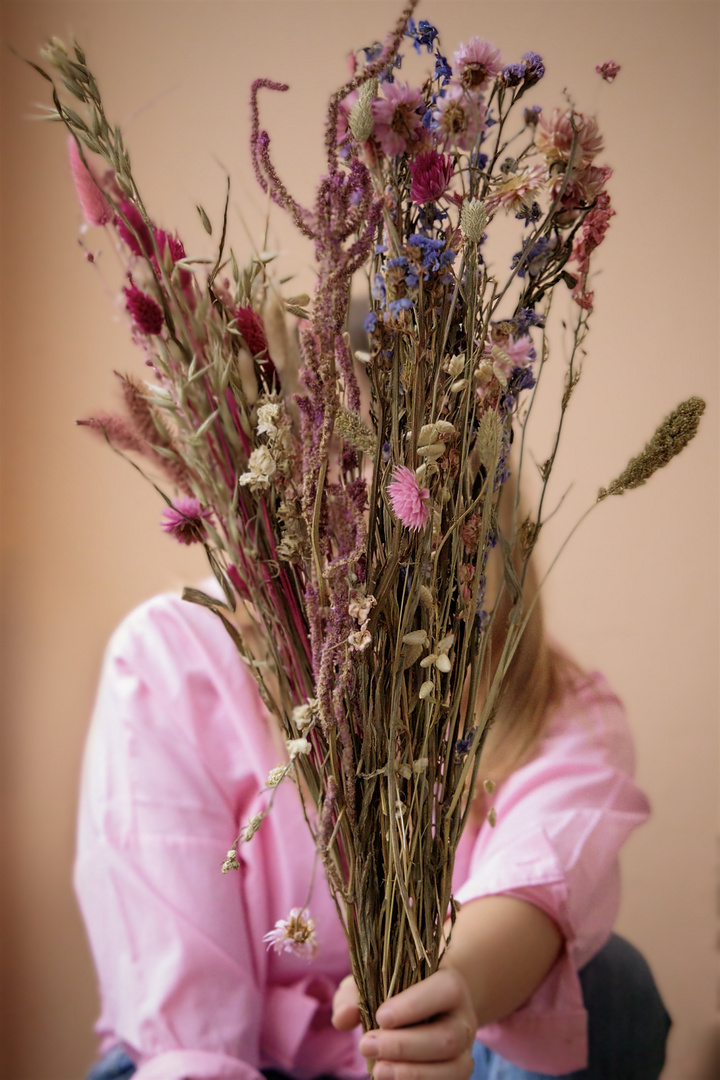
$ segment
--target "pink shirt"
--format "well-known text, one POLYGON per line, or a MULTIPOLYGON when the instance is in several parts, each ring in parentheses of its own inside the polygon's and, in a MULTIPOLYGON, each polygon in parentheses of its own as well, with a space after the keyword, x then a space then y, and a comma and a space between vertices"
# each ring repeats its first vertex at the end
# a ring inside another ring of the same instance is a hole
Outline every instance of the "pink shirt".
MULTIPOLYGON (((239 828, 267 802, 266 775, 280 761, 254 683, 221 624, 211 613, 168 594, 142 605, 123 622, 108 646, 84 762, 75 881, 99 975, 103 1009, 97 1027, 104 1049, 120 1041, 139 1066, 135 1080, 260 1080, 258 1070, 273 1067, 302 1080, 325 1073, 349 1079, 366 1073, 356 1046, 360 1033, 338 1033, 330 1026, 330 1003, 338 982, 350 971, 346 942, 320 865, 312 879, 314 849, 293 783, 278 787, 274 809, 252 840, 240 848, 241 871, 222 876, 219 868, 239 828), (321 948, 313 961, 266 949, 262 938, 293 907, 304 907, 311 887, 309 906, 321 948)), ((602 677, 594 673, 550 721, 537 757, 514 773, 496 792, 497 826, 463 834, 456 861, 454 891, 460 903, 485 895, 509 893, 537 904, 558 922, 568 947, 532 998, 511 1016, 478 1032, 480 1040, 509 1060, 531 1070, 560 1075, 587 1065, 586 1019, 577 972, 608 939, 619 905, 618 849, 631 831, 649 815, 648 802, 633 782, 633 748, 622 706, 602 677)))

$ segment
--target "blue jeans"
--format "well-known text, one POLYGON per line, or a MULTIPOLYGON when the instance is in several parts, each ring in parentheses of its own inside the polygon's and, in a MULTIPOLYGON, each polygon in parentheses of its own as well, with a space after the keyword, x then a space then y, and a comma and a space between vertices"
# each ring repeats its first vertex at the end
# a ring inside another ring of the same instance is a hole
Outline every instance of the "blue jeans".
MULTIPOLYGON (((639 951, 619 935, 612 935, 607 944, 579 973, 584 1002, 588 1015, 589 1063, 587 1068, 564 1076, 561 1080, 658 1080, 665 1061, 665 1046, 671 1022, 646 961, 639 951)), ((511 1064, 477 1042, 474 1051, 475 1069, 471 1080, 555 1080, 547 1075, 527 1071, 511 1064)), ((121 1047, 114 1047, 89 1073, 86 1080, 130 1080, 136 1069, 121 1047)), ((279 1073, 265 1072, 266 1080, 282 1080, 279 1073)))

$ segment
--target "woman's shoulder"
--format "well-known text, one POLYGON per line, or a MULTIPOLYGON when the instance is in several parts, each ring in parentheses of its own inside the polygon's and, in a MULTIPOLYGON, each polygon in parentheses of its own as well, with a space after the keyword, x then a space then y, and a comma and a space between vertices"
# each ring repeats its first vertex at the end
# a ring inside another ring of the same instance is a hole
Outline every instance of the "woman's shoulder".
POLYGON ((635 754, 632 733, 623 701, 604 673, 598 669, 584 670, 574 662, 569 661, 561 678, 561 689, 544 731, 544 740, 560 748, 569 747, 575 755, 582 751, 633 776, 635 768, 635 754))

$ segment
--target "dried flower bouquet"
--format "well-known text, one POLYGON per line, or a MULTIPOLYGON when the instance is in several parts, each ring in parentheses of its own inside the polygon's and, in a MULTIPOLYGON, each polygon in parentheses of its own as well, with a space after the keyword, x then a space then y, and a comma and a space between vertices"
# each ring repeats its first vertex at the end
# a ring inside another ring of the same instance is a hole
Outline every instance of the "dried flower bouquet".
MULTIPOLYGON (((111 127, 83 51, 54 39, 42 54, 75 102, 67 105, 53 83, 51 117, 69 128, 72 172, 87 222, 108 229, 126 267, 125 308, 154 380, 121 379, 126 411, 85 420, 121 452, 140 455, 151 465, 166 506, 162 527, 183 543, 203 543, 223 599, 187 588, 186 599, 206 606, 220 618, 255 675, 265 705, 281 726, 289 756, 268 776, 268 807, 244 826, 222 869, 237 867, 237 844, 250 840, 270 808, 274 786, 297 774, 307 818, 346 932, 366 1029, 383 999, 435 971, 444 946, 455 852, 474 791, 482 747, 535 596, 526 597, 528 562, 546 515, 545 498, 593 304, 589 263, 614 214, 606 188, 611 169, 596 163, 603 143, 595 120, 569 107, 550 112, 517 104, 545 73, 537 53, 507 65, 491 43, 474 38, 447 62, 432 24, 414 21, 412 0, 385 41, 358 53, 351 78, 331 97, 326 122, 327 167, 312 210, 298 204, 276 171, 259 115, 260 92, 288 90, 264 78, 253 83, 251 155, 259 184, 315 245, 316 296, 284 296, 264 253, 242 268, 227 245, 227 204, 216 258, 187 258, 181 239, 156 226, 140 195, 119 127, 111 127), (557 290, 573 299, 574 329, 554 446, 540 469, 542 489, 533 513, 519 514, 519 479, 525 463, 525 432, 549 349, 546 320, 557 290), (518 220, 519 249, 503 279, 485 259, 493 219, 509 215, 518 220), (368 352, 356 352, 347 330, 351 280, 360 270, 369 276, 368 352), (403 40, 434 57, 434 70, 420 89, 397 79, 403 40), (370 401, 363 401, 356 365, 366 368, 370 401), (494 586, 489 571, 492 558, 502 566, 494 586), (287 328, 287 314, 298 320, 298 338, 287 328), (514 436, 513 487, 507 485, 514 436)), ((664 422, 644 452, 597 499, 638 485, 682 448, 695 432, 704 403, 691 398, 664 422)), ((315 935, 309 911, 299 906, 266 937, 274 946, 312 954, 315 935)), ((597 70, 610 82, 618 68, 611 62, 597 70)))

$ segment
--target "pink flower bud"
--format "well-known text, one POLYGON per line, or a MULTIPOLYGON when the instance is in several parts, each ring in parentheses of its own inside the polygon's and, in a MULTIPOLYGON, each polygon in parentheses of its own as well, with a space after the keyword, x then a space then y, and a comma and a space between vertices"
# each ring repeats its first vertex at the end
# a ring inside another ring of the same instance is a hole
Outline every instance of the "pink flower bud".
POLYGON ((112 210, 104 195, 94 174, 83 161, 75 139, 71 134, 68 138, 68 145, 71 173, 80 205, 87 223, 94 226, 102 226, 108 223, 112 218, 112 210))

